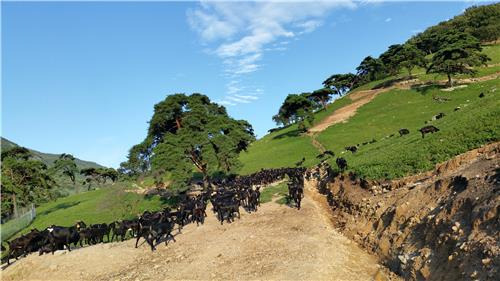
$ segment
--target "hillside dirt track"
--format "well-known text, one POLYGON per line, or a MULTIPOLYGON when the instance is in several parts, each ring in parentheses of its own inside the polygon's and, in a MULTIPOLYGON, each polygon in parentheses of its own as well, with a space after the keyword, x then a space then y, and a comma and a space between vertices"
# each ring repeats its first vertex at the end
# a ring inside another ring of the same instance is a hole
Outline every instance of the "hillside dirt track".
POLYGON ((383 275, 375 257, 367 254, 356 245, 335 230, 325 212, 313 198, 322 199, 313 190, 307 190, 301 211, 272 202, 263 204, 256 213, 248 214, 243 212, 240 220, 221 226, 210 210, 205 225, 198 227, 194 224, 187 226, 176 238, 177 242, 166 246, 158 244, 158 251, 152 252, 146 244, 141 244, 138 250, 134 248, 135 240, 91 246, 69 252, 61 251, 52 256, 32 254, 16 262, 2 271, 2 280, 182 280, 190 279, 203 280, 372 280, 376 276, 383 275))
MULTIPOLYGON (((413 79, 395 83, 393 86, 376 89, 357 91, 350 94, 348 96, 353 102, 339 109, 338 109, 308 130, 308 135, 313 135, 323 131, 332 125, 343 122, 348 122, 346 121, 357 113, 357 109, 373 100, 377 95, 394 89, 410 89, 411 87, 423 83, 417 79, 413 79)), ((498 72, 489 75, 478 77, 458 79, 454 79, 454 83, 459 84, 464 84, 487 81, 500 78, 500 73, 498 72)), ((436 83, 444 85, 448 82, 445 80, 440 81, 436 83)), ((313 143, 317 147, 319 146, 313 143)))
POLYGON ((378 94, 384 92, 388 91, 393 88, 382 88, 382 89, 359 91, 348 96, 353 102, 345 106, 334 111, 334 112, 319 123, 310 128, 308 131, 309 134, 312 134, 320 132, 333 125, 338 123, 347 121, 350 117, 354 116, 358 108, 374 99, 378 94))

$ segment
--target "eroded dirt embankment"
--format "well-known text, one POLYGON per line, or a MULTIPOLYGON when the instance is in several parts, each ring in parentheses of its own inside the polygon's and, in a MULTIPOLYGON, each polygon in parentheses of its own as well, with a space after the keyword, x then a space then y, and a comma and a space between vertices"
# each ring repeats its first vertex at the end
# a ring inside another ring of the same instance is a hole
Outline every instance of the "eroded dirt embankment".
POLYGON ((327 199, 326 208, 333 213, 332 223, 344 234, 357 242, 370 252, 374 253, 394 272, 408 280, 500 280, 500 218, 500 143, 494 143, 458 156, 451 160, 436 166, 434 171, 394 181, 382 182, 370 182, 358 179, 353 176, 336 176, 326 177, 320 182, 312 181, 307 184, 317 188, 327 199))

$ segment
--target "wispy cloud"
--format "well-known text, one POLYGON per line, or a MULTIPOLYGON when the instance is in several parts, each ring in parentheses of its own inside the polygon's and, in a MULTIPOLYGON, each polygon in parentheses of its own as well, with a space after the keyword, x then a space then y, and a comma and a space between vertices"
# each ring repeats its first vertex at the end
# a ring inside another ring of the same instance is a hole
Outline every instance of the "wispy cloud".
POLYGON ((241 98, 247 100, 257 100, 258 98, 257 96, 247 95, 236 95, 238 94, 234 95, 239 98, 241 98))
POLYGON ((392 21, 392 18, 389 17, 385 19, 385 22, 389 22, 392 21))
POLYGON ((210 53, 220 58, 224 66, 223 74, 231 81, 226 86, 226 96, 224 100, 226 105, 234 105, 240 103, 247 103, 258 98, 255 90, 241 84, 240 78, 261 69, 264 53, 268 51, 285 51, 288 43, 292 39, 297 39, 300 35, 312 32, 321 26, 326 15, 333 9, 337 7, 346 7, 355 8, 355 3, 349 0, 344 1, 298 2, 201 2, 198 7, 187 12, 188 23, 199 35, 203 43, 207 45, 210 53), (244 95, 253 98, 243 98, 244 95))

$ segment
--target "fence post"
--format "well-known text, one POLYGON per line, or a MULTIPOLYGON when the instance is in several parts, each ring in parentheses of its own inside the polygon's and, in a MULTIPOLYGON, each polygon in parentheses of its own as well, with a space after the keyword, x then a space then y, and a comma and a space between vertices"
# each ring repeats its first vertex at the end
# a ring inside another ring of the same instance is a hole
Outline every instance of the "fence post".
POLYGON ((31 220, 29 221, 32 221, 36 216, 36 209, 34 205, 34 203, 32 203, 31 206, 31 220))

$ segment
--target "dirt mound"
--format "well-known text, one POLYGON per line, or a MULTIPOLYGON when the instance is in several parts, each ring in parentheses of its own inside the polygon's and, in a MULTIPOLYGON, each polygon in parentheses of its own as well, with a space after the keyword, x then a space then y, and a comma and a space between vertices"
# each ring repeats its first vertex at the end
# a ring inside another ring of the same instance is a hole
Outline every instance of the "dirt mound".
POLYGON ((377 259, 363 251, 353 242, 338 233, 318 209, 322 210, 311 198, 307 190, 302 209, 298 210, 272 202, 262 205, 258 212, 250 214, 242 213, 241 220, 221 226, 211 212, 204 226, 196 227, 195 223, 188 226, 176 237, 177 243, 171 243, 166 247, 159 245, 157 252, 151 252, 146 245, 141 245, 138 250, 134 248, 134 240, 121 243, 112 243, 86 247, 72 251, 40 256, 33 254, 16 262, 2 272, 2 280, 178 280, 195 279, 200 280, 217 279, 234 280, 238 279, 269 280, 372 280, 375 275, 380 276, 380 268, 377 259))
POLYGON ((466 153, 437 166, 434 171, 390 182, 381 183, 369 182, 346 176, 337 176, 332 181, 318 183, 312 182, 326 197, 329 204, 326 208, 332 211, 334 216, 333 223, 346 235, 359 243, 370 252, 377 254, 392 271, 409 280, 499 280, 500 248, 499 239, 500 221, 499 217, 500 207, 500 143, 495 143, 466 153))

